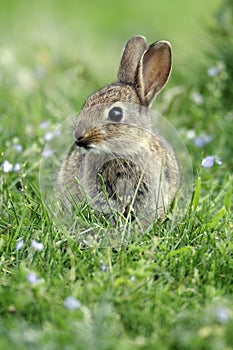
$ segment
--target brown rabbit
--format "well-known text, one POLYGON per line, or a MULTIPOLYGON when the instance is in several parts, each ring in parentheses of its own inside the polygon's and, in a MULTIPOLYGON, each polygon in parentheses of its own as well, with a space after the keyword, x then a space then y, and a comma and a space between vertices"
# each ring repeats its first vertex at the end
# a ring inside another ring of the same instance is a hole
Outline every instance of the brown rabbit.
POLYGON ((124 49, 121 60, 116 82, 107 86, 96 92, 87 99, 79 115, 74 133, 74 145, 64 160, 59 175, 59 186, 64 202, 88 200, 90 205, 96 210, 106 213, 116 211, 125 216, 132 214, 132 217, 150 222, 154 219, 162 219, 165 213, 174 199, 179 187, 179 167, 173 149, 164 138, 153 132, 151 124, 149 107, 155 97, 164 86, 168 80, 171 68, 171 45, 165 41, 158 41, 147 47, 146 39, 141 36, 135 36, 128 41, 124 49))

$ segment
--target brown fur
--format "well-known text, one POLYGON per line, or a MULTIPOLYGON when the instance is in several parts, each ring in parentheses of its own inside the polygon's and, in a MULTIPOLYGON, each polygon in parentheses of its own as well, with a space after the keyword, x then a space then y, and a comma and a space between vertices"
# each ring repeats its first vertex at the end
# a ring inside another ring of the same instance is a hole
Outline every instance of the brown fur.
POLYGON ((145 37, 137 36, 128 41, 123 52, 117 78, 116 83, 109 85, 96 92, 87 99, 79 116, 74 134, 76 144, 63 162, 58 181, 63 200, 69 203, 69 194, 78 201, 87 198, 91 206, 97 211, 108 213, 112 211, 117 211, 124 215, 131 213, 148 224, 154 219, 162 219, 174 198, 179 187, 179 167, 173 150, 166 140, 154 133, 151 127, 149 110, 143 106, 150 106, 154 98, 163 87, 168 79, 171 67, 171 48, 169 43, 162 41, 154 43, 148 49, 145 37), (116 107, 122 111, 122 120, 115 122, 108 119, 108 112, 116 107))

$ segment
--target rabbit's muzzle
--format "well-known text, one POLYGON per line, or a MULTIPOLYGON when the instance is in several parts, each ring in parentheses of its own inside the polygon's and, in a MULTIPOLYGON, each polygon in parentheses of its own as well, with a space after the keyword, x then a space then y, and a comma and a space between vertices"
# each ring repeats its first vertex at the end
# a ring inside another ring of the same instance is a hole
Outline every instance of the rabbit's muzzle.
POLYGON ((75 140, 75 144, 80 147, 82 147, 86 149, 95 148, 97 143, 98 144, 105 142, 104 141, 104 136, 102 132, 95 128, 94 128, 85 133, 81 135, 80 135, 78 131, 76 130, 74 134, 75 140))

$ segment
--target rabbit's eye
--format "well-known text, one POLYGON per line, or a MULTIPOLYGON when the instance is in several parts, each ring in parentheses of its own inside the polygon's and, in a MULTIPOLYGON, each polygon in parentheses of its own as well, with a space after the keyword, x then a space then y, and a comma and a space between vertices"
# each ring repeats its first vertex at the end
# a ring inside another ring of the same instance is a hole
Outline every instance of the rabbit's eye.
POLYGON ((114 107, 109 111, 108 115, 110 120, 114 122, 120 122, 122 120, 123 116, 123 110, 119 107, 114 107))

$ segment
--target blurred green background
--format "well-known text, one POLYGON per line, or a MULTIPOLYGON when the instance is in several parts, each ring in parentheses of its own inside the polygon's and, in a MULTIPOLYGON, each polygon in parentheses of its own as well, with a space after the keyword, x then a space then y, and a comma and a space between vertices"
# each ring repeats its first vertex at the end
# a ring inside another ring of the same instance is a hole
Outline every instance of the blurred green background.
POLYGON ((159 39, 163 39, 171 41, 174 53, 174 70, 182 68, 185 73, 192 71, 195 66, 203 63, 204 58, 203 51, 207 50, 211 44, 205 30, 213 23, 216 10, 220 4, 220 0, 206 0, 202 1, 182 0, 166 0, 162 1, 146 0, 130 1, 132 0, 118 1, 112 0, 82 1, 66 0, 68 1, 54 0, 29 1, 23 0, 13 1, 0 0, 0 45, 12 46, 25 53, 44 43, 52 49, 60 51, 79 60, 85 61, 89 65, 98 78, 104 82, 113 78, 113 74, 117 69, 120 53, 124 44, 132 35, 139 34, 146 36, 150 43, 159 39))

